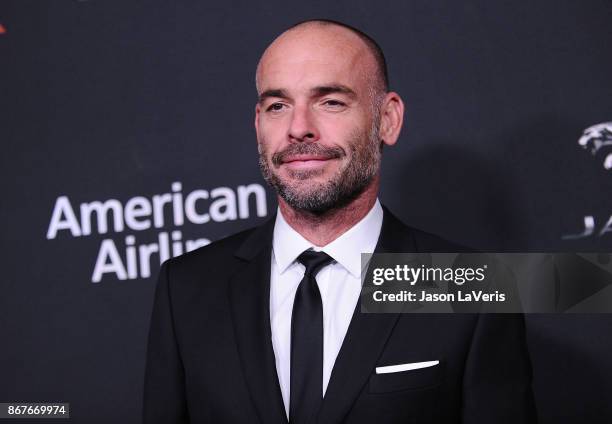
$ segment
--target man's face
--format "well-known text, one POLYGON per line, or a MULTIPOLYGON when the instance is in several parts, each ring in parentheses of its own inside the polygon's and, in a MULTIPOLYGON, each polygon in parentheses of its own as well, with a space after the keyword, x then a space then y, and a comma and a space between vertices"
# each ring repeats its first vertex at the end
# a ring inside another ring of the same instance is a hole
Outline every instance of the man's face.
POLYGON ((256 126, 261 169, 265 179, 292 208, 319 213, 345 205, 362 192, 372 181, 380 166, 380 142, 378 134, 379 119, 373 103, 373 76, 376 69, 374 60, 364 44, 357 36, 342 28, 332 27, 311 27, 285 33, 271 45, 263 56, 258 69, 258 90, 260 98, 256 110, 256 126))

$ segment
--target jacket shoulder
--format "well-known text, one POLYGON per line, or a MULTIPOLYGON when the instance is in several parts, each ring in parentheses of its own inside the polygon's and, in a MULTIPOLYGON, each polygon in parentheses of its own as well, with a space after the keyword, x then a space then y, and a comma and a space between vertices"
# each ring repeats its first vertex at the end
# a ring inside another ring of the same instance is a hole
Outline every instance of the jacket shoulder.
POLYGON ((432 233, 416 228, 409 226, 404 223, 385 207, 383 207, 384 212, 383 225, 381 236, 383 239, 387 251, 409 251, 437 253, 465 253, 473 251, 473 249, 451 241, 432 233))
POLYGON ((473 249, 446 239, 435 234, 418 229, 413 228, 412 231, 414 235, 415 241, 418 251, 448 253, 467 253, 472 251, 473 249))
POLYGON ((204 267, 209 267, 215 264, 225 264, 232 261, 235 256, 235 253, 240 247, 258 227, 253 227, 212 242, 207 245, 168 260, 164 265, 169 266, 176 270, 185 270, 204 267))

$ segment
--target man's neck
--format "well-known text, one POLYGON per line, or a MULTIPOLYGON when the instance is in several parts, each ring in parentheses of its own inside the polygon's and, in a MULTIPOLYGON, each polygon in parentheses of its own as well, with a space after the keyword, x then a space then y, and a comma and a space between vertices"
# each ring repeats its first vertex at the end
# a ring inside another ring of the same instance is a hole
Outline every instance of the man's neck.
POLYGON ((316 246, 324 246, 333 241, 351 228, 367 215, 376 202, 379 184, 378 176, 374 181, 356 198, 344 207, 327 211, 321 214, 316 214, 305 211, 294 209, 285 202, 282 198, 278 197, 279 207, 284 219, 291 227, 305 238, 316 246))

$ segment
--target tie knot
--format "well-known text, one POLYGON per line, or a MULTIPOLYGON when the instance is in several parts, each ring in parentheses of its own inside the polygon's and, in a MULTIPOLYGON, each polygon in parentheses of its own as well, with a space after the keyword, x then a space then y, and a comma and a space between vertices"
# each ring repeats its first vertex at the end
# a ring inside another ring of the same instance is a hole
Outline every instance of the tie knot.
POLYGON ((316 274, 325 266, 333 261, 333 258, 323 252, 318 252, 310 250, 306 250, 296 259, 306 267, 305 274, 307 276, 312 276, 316 277, 316 274))

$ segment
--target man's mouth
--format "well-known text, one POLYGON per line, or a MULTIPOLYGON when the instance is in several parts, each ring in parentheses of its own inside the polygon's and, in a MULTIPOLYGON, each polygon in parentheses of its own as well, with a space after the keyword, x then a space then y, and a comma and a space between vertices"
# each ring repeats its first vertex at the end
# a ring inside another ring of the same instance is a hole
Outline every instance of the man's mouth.
POLYGON ((297 154, 295 155, 289 155, 283 159, 283 163, 299 162, 314 161, 324 161, 332 159, 332 157, 324 155, 306 154, 297 154))
POLYGON ((335 157, 329 156, 309 154, 300 154, 296 155, 289 155, 283 159, 282 164, 287 166, 291 169, 297 170, 316 169, 324 166, 331 160, 335 159, 335 157))
POLYGON ((336 159, 340 159, 344 156, 344 152, 341 148, 336 146, 332 147, 324 147, 316 143, 305 143, 301 144, 294 144, 290 145, 283 150, 272 155, 271 161, 273 165, 279 168, 282 167, 292 171, 311 170, 321 170, 331 162, 336 159))

